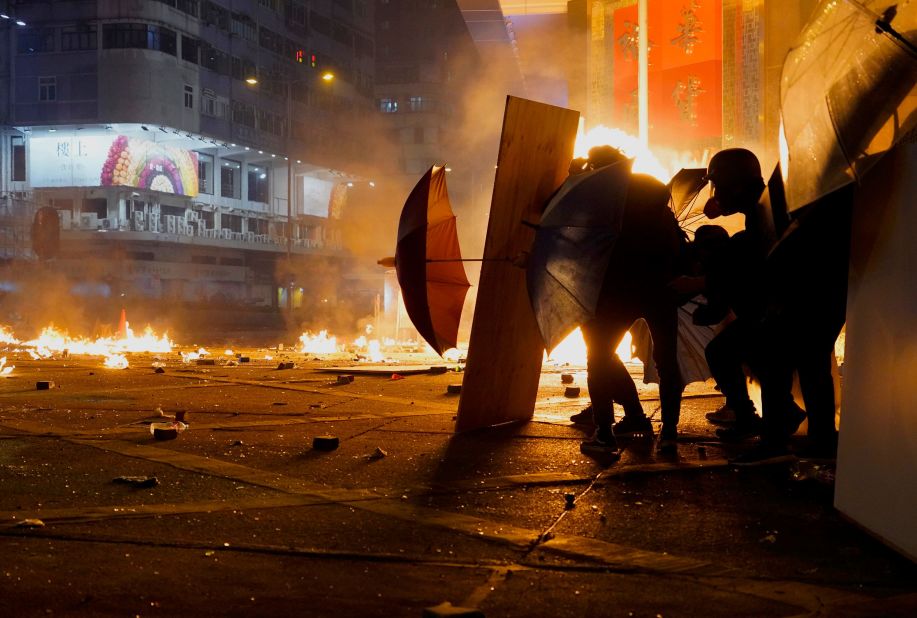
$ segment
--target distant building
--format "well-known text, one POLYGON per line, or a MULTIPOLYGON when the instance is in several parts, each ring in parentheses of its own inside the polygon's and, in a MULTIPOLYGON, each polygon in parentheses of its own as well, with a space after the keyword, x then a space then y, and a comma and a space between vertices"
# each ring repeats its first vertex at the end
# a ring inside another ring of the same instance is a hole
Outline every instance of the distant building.
POLYGON ((0 115, 3 124, 0 154, 0 259, 31 258, 27 228, 34 208, 51 205, 60 213, 62 251, 55 264, 91 293, 192 303, 214 301, 280 308, 309 296, 310 260, 342 256, 340 216, 359 167, 361 129, 373 117, 374 3, 370 0, 239 0, 73 1, 14 3, 0 21, 0 115), (84 267, 89 256, 97 259, 91 272, 84 267))

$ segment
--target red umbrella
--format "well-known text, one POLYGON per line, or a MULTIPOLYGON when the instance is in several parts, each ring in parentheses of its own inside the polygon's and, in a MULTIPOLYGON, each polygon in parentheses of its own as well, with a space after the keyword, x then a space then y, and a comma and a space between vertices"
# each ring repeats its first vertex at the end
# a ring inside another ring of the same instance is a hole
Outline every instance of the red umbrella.
POLYGON ((459 322, 467 291, 470 286, 464 270, 456 229, 456 218, 450 206, 447 192, 445 167, 434 166, 424 174, 407 199, 400 218, 395 259, 395 267, 407 313, 420 334, 440 354, 456 345, 459 322))

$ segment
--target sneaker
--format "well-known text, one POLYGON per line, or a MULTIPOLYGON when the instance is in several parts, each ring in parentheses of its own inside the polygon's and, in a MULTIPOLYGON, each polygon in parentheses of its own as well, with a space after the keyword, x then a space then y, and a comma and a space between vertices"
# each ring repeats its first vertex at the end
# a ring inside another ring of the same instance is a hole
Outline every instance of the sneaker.
POLYGON ((733 424, 736 420, 736 416, 734 410, 725 404, 713 412, 710 412, 705 415, 707 420, 713 424, 724 425, 733 424))
POLYGON ((580 448, 581 453, 586 455, 608 459, 616 460, 620 458, 620 453, 616 441, 613 437, 602 436, 598 431, 592 438, 581 443, 580 448))
POLYGON ((794 402, 792 406, 786 413, 784 431, 787 436, 791 436, 795 434, 801 424, 806 418, 806 412, 797 405, 794 402))
POLYGON ((570 421, 575 424, 582 424, 593 425, 594 423, 593 407, 590 405, 581 411, 570 416, 570 421))
POLYGON ((787 462, 795 461, 796 457, 784 446, 780 446, 766 443, 760 443, 752 449, 729 460, 729 464, 739 467, 747 467, 771 465, 787 462))
POLYGON ((669 437, 661 436, 656 446, 657 452, 662 455, 673 455, 677 454, 677 437, 669 437))
POLYGON ((761 435, 763 428, 763 422, 760 416, 755 415, 749 418, 745 418, 731 427, 725 427, 717 429, 716 433, 720 440, 726 442, 739 442, 761 435))
POLYGON ((613 429, 615 437, 633 437, 640 436, 648 439, 652 439, 654 435, 654 431, 651 421, 645 416, 629 416, 625 415, 623 419, 614 424, 613 429))

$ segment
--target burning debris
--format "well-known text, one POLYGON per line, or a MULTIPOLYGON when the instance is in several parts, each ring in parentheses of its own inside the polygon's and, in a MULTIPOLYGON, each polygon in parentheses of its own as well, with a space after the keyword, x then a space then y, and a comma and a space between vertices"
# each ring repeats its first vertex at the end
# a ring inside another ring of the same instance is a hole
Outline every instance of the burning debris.
POLYGON ((0 358, 0 377, 8 377, 12 372, 16 367, 12 365, 6 366, 7 359, 4 355, 4 357, 0 358))

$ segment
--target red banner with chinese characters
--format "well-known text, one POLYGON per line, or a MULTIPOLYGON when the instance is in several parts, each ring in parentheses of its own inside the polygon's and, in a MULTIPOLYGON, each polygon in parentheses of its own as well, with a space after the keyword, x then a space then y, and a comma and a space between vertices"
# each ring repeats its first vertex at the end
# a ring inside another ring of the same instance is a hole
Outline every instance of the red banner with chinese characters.
MULTIPOLYGON (((648 31, 649 47, 648 86, 649 134, 651 145, 681 149, 687 149, 720 140, 722 128, 722 0, 648 0, 648 31)), ((621 128, 636 132, 637 98, 638 12, 635 4, 615 10, 613 17, 614 48, 613 57, 613 119, 621 128)))

